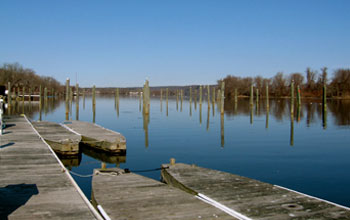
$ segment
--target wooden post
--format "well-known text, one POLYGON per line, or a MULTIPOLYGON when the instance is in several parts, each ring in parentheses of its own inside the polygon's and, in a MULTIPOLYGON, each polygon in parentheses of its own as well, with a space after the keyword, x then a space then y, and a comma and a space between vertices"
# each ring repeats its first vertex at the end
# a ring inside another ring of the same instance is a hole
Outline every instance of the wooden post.
POLYGON ((225 95, 224 97, 225 93, 225 83, 226 82, 222 81, 221 86, 221 114, 224 114, 224 103, 225 95))
POLYGON ((180 110, 182 113, 183 101, 183 89, 180 90, 181 104, 180 110))
MULTIPOLYGON (((207 123, 206 130, 208 131, 209 130, 210 116, 210 107, 207 109, 207 123)), ((210 102, 209 104, 208 102, 208 106, 210 106, 210 102)))
POLYGON ((169 92, 168 88, 166 88, 166 116, 168 116, 168 92, 169 92))
POLYGON ((251 85, 250 92, 250 106, 253 106, 253 95, 254 97, 253 92, 253 85, 251 85))
POLYGON ((139 91, 139 110, 141 112, 141 100, 143 96, 143 94, 141 95, 142 92, 141 90, 139 91), (142 97, 141 96, 142 96, 142 97))
POLYGON ((269 125, 269 107, 267 107, 266 110, 266 117, 265 128, 268 129, 269 125))
POLYGON ((194 97, 195 111, 197 108, 197 99, 198 93, 197 89, 195 89, 194 93, 194 97))
POLYGON ((44 99, 46 103, 48 98, 48 93, 47 88, 46 86, 44 89, 44 99))
POLYGON ((29 106, 31 106, 31 101, 32 89, 33 88, 29 87, 29 106))
POLYGON ((290 135, 290 146, 293 146, 294 144, 294 116, 295 115, 291 114, 291 120, 290 135))
POLYGON ((80 99, 79 94, 79 85, 80 84, 76 83, 76 89, 75 87, 76 97, 76 104, 75 102, 76 106, 76 119, 78 122, 79 118, 79 97, 80 99))
POLYGON ((210 88, 208 84, 207 87, 207 97, 208 105, 208 109, 210 109, 210 88))
POLYGON ((199 91, 199 102, 201 108, 202 105, 202 86, 200 86, 199 91))
POLYGON ((212 103, 216 104, 215 103, 215 87, 212 87, 212 103))
POLYGON ((290 108, 290 112, 293 116, 294 114, 294 81, 291 82, 290 95, 290 101, 291 105, 290 108))
POLYGON ((297 106, 301 106, 301 94, 300 87, 301 86, 297 85, 297 106))
POLYGON ((179 93, 177 88, 176 93, 176 109, 178 112, 178 106, 179 98, 179 94, 177 93, 179 93))
POLYGON ((269 109, 269 87, 267 83, 266 86, 266 108, 269 109))
POLYGON ((327 125, 327 101, 326 92, 327 94, 326 87, 326 83, 324 83, 323 88, 323 92, 322 107, 322 116, 323 124, 323 128, 326 129, 327 125))
POLYGON ((39 121, 43 120, 42 119, 42 88, 40 84, 39 91, 39 121))
POLYGON ((239 89, 235 88, 234 93, 234 102, 237 103, 238 101, 238 90, 239 89))
POLYGON ((69 100, 70 104, 69 103, 70 109, 70 114, 72 117, 72 107, 73 103, 72 105, 73 99, 73 91, 71 86, 70 88, 70 93, 69 91, 70 96, 69 100))
POLYGON ((150 103, 150 95, 149 82, 147 79, 144 85, 143 98, 143 106, 144 110, 143 110, 146 115, 150 114, 149 113, 150 103))
POLYGON ((9 83, 8 81, 8 107, 11 108, 12 102, 11 86, 11 85, 10 81, 9 83))
POLYGON ((95 123, 96 111, 96 96, 95 92, 96 94, 96 89, 95 85, 93 85, 92 92, 92 100, 93 116, 93 123, 95 123))
POLYGON ((69 120, 69 87, 70 87, 69 85, 70 81, 69 83, 69 78, 67 78, 66 83, 66 90, 65 94, 66 92, 65 103, 65 120, 69 120))
POLYGON ((175 165, 175 158, 171 158, 170 161, 170 165, 175 165))
POLYGON ((83 89, 83 109, 85 109, 85 89, 83 89))
POLYGON ((161 87, 160 92, 160 110, 162 113, 162 104, 163 94, 163 90, 161 87))

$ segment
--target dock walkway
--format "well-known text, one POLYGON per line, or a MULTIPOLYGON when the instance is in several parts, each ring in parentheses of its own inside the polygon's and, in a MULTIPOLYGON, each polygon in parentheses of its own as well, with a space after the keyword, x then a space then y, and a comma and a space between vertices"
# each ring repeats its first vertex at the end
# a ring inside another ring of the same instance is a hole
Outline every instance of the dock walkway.
POLYGON ((101 219, 89 202, 77 186, 68 172, 62 165, 53 152, 39 136, 30 123, 25 117, 19 116, 5 116, 4 120, 6 127, 3 134, 0 139, 0 219, 101 219))
POLYGON ((179 163, 172 165, 165 164, 163 167, 170 167, 167 169, 162 169, 162 177, 165 182, 193 194, 208 197, 218 203, 242 215, 244 219, 285 220, 283 219, 350 219, 350 209, 346 207, 293 191, 285 188, 232 174, 215 170, 179 163))
POLYGON ((111 153, 116 154, 126 154, 126 140, 124 136, 117 132, 107 129, 95 124, 87 122, 81 121, 64 121, 63 125, 80 135, 81 135, 82 139, 82 143, 83 143, 91 147, 111 153))
POLYGON ((92 182, 92 200, 95 206, 100 205, 110 218, 123 220, 127 219, 132 220, 140 219, 141 220, 158 220, 171 219, 185 220, 202 219, 236 219, 220 210, 200 200, 194 196, 176 188, 152 179, 132 173, 125 173, 123 169, 115 168, 103 169, 105 170, 98 169, 94 170, 94 174, 92 182))

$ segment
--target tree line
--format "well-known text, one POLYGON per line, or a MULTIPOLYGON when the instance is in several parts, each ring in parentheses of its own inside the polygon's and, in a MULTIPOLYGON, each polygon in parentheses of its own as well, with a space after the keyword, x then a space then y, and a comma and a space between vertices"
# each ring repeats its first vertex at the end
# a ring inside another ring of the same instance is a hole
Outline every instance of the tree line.
POLYGON ((266 86, 268 86, 270 95, 276 97, 290 96, 290 86, 293 81, 295 86, 299 86, 301 91, 301 95, 305 97, 321 97, 323 85, 326 85, 327 89, 327 96, 329 97, 350 98, 350 69, 338 69, 333 72, 333 76, 330 80, 328 77, 328 70, 325 66, 319 72, 310 68, 306 69, 305 73, 293 73, 286 75, 282 72, 279 72, 271 78, 265 78, 261 76, 251 77, 242 77, 230 75, 226 76, 224 79, 218 80, 218 87, 223 80, 225 83, 225 97, 229 99, 234 97, 234 90, 237 89, 239 95, 243 95, 250 96, 250 88, 252 84, 254 87, 254 93, 256 93, 256 89, 258 89, 260 94, 264 96, 266 92, 266 86))
POLYGON ((0 85, 5 85, 6 87, 9 81, 12 88, 19 87, 21 91, 23 87, 29 88, 30 87, 35 91, 39 91, 39 87, 45 88, 46 87, 51 89, 52 87, 56 91, 62 91, 63 87, 57 80, 52 77, 44 76, 40 76, 36 74, 34 70, 27 68, 22 67, 19 63, 12 63, 14 64, 5 63, 0 69, 0 85))

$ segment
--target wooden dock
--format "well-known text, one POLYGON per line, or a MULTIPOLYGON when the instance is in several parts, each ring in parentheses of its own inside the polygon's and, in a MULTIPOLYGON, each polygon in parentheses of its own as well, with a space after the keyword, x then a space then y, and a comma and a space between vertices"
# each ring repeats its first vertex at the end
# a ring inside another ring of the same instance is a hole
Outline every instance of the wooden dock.
POLYGON ((54 122, 42 121, 35 121, 37 122, 32 122, 32 123, 35 128, 39 133, 52 148, 56 153, 64 155, 74 155, 79 153, 79 144, 81 140, 81 136, 74 133, 59 124, 54 122))
POLYGON ((273 220, 296 219, 350 219, 350 209, 339 205, 278 186, 239 176, 228 173, 205 168, 198 167, 194 165, 190 165, 178 163, 173 165, 164 164, 163 167, 170 167, 167 169, 163 169, 161 173, 164 181, 169 184, 182 189, 190 193, 208 198, 232 210, 237 213, 242 215, 242 219, 265 219, 273 220))
POLYGON ((5 116, 4 120, 6 124, 3 135, 0 138, 0 219, 102 219, 83 194, 67 171, 47 144, 43 141, 27 119, 21 116, 5 116))
POLYGON ((79 121, 67 121, 62 124, 78 134, 81 135, 83 143, 91 147, 111 153, 118 154, 126 154, 126 140, 124 136, 117 132, 107 129, 95 124, 87 122, 79 121))
POLYGON ((155 180, 132 173, 125 173, 124 170, 117 168, 111 168, 109 169, 98 169, 94 170, 94 174, 92 182, 92 201, 96 207, 99 204, 111 219, 118 219, 122 220, 127 219, 153 220, 176 219, 180 220, 207 219, 236 219, 224 212, 208 204, 203 202, 194 196, 175 188, 155 180))

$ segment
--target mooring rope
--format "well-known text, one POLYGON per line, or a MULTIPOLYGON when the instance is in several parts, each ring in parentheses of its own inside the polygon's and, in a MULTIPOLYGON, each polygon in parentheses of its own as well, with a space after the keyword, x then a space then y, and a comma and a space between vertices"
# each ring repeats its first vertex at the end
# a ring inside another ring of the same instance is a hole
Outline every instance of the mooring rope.
MULTIPOLYGON (((150 172, 157 171, 165 169, 167 169, 170 167, 163 167, 161 168, 148 169, 144 170, 130 170, 127 168, 123 169, 125 173, 129 173, 131 172, 135 173, 150 172)), ((85 175, 73 172, 74 171, 68 171, 72 174, 76 176, 84 178, 88 178, 93 176, 93 174, 87 174, 85 175)), ((103 170, 102 171, 103 173, 103 170)))
POLYGON ((84 178, 92 177, 93 175, 94 174, 89 174, 85 175, 79 174, 72 171, 69 171, 70 173, 76 176, 84 178))

